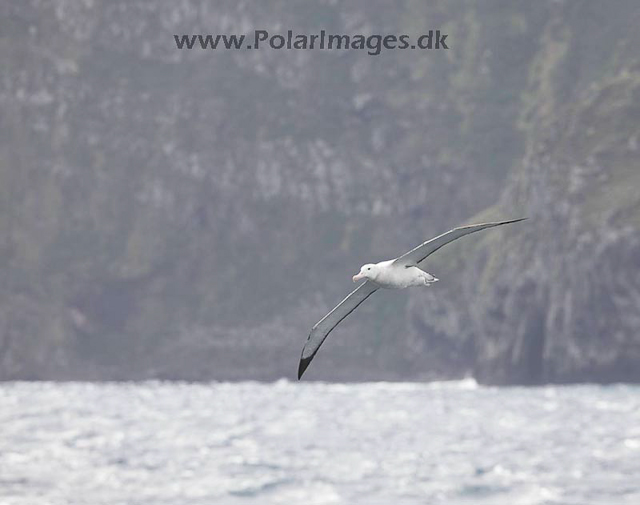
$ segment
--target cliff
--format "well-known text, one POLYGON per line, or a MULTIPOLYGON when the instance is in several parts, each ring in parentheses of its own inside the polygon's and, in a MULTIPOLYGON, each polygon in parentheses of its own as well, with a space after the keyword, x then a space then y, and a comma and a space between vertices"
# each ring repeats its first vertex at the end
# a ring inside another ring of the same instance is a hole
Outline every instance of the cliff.
POLYGON ((204 2, 65 2, 44 5, 34 1, 1 6, 0 168, 0 378, 101 379, 179 378, 201 380, 294 377, 299 352, 311 326, 352 288, 350 277, 363 263, 394 257, 427 238, 464 222, 528 215, 526 224, 467 238, 438 253, 426 267, 442 280, 430 290, 377 294, 333 332, 308 377, 340 380, 449 378, 470 374, 491 383, 637 380, 640 360, 639 301, 638 82, 638 36, 634 23, 640 11, 634 2, 535 2, 442 3, 330 2, 298 3, 204 2), (248 33, 254 29, 281 30, 288 28, 308 32, 420 34, 431 28, 447 32, 450 49, 426 52, 386 51, 375 57, 359 51, 178 50, 173 34, 248 33))

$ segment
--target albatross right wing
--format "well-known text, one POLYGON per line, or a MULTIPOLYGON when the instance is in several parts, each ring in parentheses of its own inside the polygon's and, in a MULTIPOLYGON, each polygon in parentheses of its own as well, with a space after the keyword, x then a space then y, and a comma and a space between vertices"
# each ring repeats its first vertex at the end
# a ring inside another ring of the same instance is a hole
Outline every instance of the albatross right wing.
POLYGON ((298 380, 300 379, 329 333, 345 318, 378 289, 372 282, 366 281, 353 291, 339 304, 318 322, 313 327, 302 351, 301 357, 298 370, 298 380))
POLYGON ((453 241, 466 235, 486 229, 508 224, 515 223, 524 220, 528 218, 521 218, 505 221, 493 222, 471 225, 455 228, 445 233, 427 241, 394 260, 394 264, 398 265, 413 266, 420 264, 422 261, 445 245, 453 241))

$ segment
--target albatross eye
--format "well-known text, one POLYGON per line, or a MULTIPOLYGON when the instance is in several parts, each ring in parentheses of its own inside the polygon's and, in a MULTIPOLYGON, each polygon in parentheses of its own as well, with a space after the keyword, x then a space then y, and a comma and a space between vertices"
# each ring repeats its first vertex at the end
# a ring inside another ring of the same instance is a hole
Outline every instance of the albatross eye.
POLYGON ((369 267, 366 269, 370 271, 372 269, 369 267))

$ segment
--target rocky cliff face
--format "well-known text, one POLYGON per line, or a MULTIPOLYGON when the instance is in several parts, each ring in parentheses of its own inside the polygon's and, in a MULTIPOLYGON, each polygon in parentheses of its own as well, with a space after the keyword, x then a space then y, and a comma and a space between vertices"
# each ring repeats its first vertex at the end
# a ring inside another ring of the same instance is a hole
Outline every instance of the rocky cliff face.
POLYGON ((501 383, 582 380, 638 380, 639 230, 637 151, 638 82, 636 19, 640 11, 634 4, 495 2, 484 5, 367 2, 290 4, 180 2, 61 2, 46 6, 34 1, 2 6, 0 48, 2 55, 0 165, 0 378, 147 378, 224 379, 293 377, 308 328, 352 288, 349 279, 361 263, 393 257, 430 236, 466 221, 529 215, 527 224, 467 239, 440 252, 426 267, 443 280, 431 290, 379 294, 336 330, 308 377, 340 379, 457 377, 472 372, 484 381, 501 383), (357 51, 224 51, 176 49, 173 34, 244 32, 290 29, 309 32, 418 34, 433 28, 449 33, 450 50, 425 53, 388 51, 373 57, 357 51))
MULTIPOLYGON (((499 204, 489 212, 503 213, 506 209, 519 209, 531 219, 518 233, 504 230, 505 241, 484 240, 464 273, 466 303, 473 306, 466 333, 474 352, 473 367, 479 380, 495 383, 529 383, 579 381, 638 381, 640 377, 640 270, 640 171, 637 140, 640 132, 640 77, 636 47, 638 36, 627 11, 610 12, 602 5, 553 11, 541 32, 538 53, 532 62, 519 125, 526 140, 523 160, 516 164, 499 204)), ((449 335, 460 335, 460 327, 449 327, 449 335)), ((453 313, 454 305, 446 308, 453 313)))
MULTIPOLYGON (((514 240, 512 252, 515 257, 506 270, 496 273, 489 298, 499 297, 501 286, 507 294, 508 312, 502 322, 496 321, 482 332, 487 338, 477 363, 483 376, 503 382, 515 379, 526 382, 591 380, 615 381, 640 379, 640 229, 640 171, 637 142, 640 127, 638 121, 640 110, 640 75, 637 64, 621 50, 602 61, 602 75, 598 82, 575 90, 577 98, 570 103, 558 104, 559 112, 547 123, 540 117, 517 175, 504 194, 504 203, 525 205, 533 219, 530 229, 514 240), (505 324, 517 324, 516 340, 507 337, 505 324), (525 272, 520 282, 510 286, 508 275, 525 272), (498 363, 504 369, 496 373, 498 363)), ((615 42, 619 48, 635 36, 625 21, 615 42)), ((566 58, 572 58, 581 40, 567 47, 566 58)), ((506 258, 502 252, 495 258, 506 258)))

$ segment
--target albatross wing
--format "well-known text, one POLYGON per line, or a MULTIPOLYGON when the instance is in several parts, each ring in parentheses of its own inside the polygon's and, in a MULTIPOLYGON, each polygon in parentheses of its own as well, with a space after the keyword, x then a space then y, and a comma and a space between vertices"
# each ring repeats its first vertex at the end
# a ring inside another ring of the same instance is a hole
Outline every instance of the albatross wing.
POLYGON ((372 282, 366 281, 353 291, 339 304, 317 323, 313 327, 302 352, 298 370, 298 379, 300 379, 329 333, 345 318, 378 289, 372 282))
POLYGON ((394 260, 394 264, 405 265, 417 265, 439 249, 445 245, 457 239, 469 234, 486 229, 502 225, 523 221, 528 218, 520 218, 518 219, 496 222, 485 223, 472 225, 455 228, 441 235, 427 241, 394 260))

